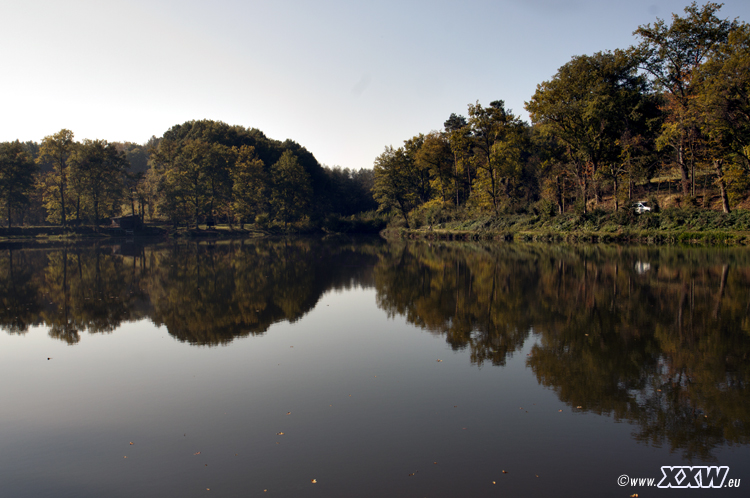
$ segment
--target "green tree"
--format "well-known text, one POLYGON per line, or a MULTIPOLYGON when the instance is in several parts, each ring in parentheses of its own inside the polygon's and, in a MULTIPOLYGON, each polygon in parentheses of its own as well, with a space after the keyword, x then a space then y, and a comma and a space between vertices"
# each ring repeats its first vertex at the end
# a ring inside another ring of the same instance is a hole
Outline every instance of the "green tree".
POLYGON ((481 186, 481 190, 489 199, 489 203, 497 213, 500 206, 501 185, 504 180, 501 176, 501 166, 497 154, 492 152, 497 144, 505 139, 512 129, 520 125, 518 118, 504 108, 504 101, 498 100, 490 103, 489 107, 484 107, 478 102, 468 107, 469 118, 468 123, 472 132, 472 143, 474 151, 473 162, 477 170, 481 172, 474 181, 475 185, 481 186))
POLYGON ((299 220, 309 207, 312 193, 309 176, 292 152, 287 150, 283 153, 281 157, 271 168, 272 189, 271 196, 271 204, 275 212, 275 217, 285 224, 299 220))
POLYGON ((123 178, 128 164, 124 154, 118 151, 116 145, 103 140, 86 140, 76 147, 70 159, 71 165, 71 176, 75 178, 81 194, 87 200, 93 211, 94 223, 98 227, 101 212, 104 211, 111 216, 119 208, 123 191, 123 178))
POLYGON ((205 141, 189 139, 182 142, 172 168, 167 171, 167 178, 185 204, 196 228, 198 228, 199 219, 205 211, 208 197, 206 176, 209 168, 208 164, 211 145, 205 141))
POLYGON ((539 85, 533 97, 526 105, 533 122, 544 134, 552 136, 564 146, 563 164, 568 175, 575 179, 579 187, 582 210, 586 212, 589 188, 592 182, 604 176, 616 181, 622 172, 615 165, 602 172, 598 171, 603 167, 621 161, 621 139, 635 124, 647 118, 644 108, 648 99, 645 93, 645 82, 637 71, 637 59, 620 50, 613 52, 600 52, 590 56, 577 56, 560 68, 553 79, 539 85))
POLYGON ((719 45, 712 55, 696 72, 696 84, 699 89, 697 104, 700 110, 700 121, 703 132, 709 139, 710 159, 713 165, 721 195, 723 212, 730 212, 729 192, 735 197, 745 196, 750 185, 750 104, 750 25, 743 23, 734 27, 729 35, 727 43, 719 45))
POLYGON ((419 205, 420 199, 418 194, 415 190, 413 178, 415 169, 412 158, 407 154, 403 148, 394 149, 388 145, 383 153, 375 159, 373 171, 374 175, 373 195, 379 205, 379 211, 397 211, 404 219, 406 226, 410 229, 409 212, 419 205))
POLYGON ((425 136, 422 144, 417 151, 415 157, 415 162, 420 169, 429 171, 432 191, 437 193, 443 203, 450 201, 455 195, 456 205, 458 205, 454 158, 448 138, 444 133, 432 132, 425 136))
POLYGON ((693 82, 696 69, 710 57, 718 47, 725 43, 735 23, 716 17, 722 5, 710 1, 700 8, 694 2, 685 9, 685 18, 673 13, 671 25, 659 19, 652 25, 641 26, 633 33, 642 40, 635 52, 641 61, 642 67, 649 73, 656 88, 664 93, 666 117, 659 140, 660 148, 671 148, 675 154, 675 162, 679 168, 682 178, 683 195, 695 195, 695 169, 699 136, 699 126, 696 120, 695 106, 697 89, 693 82))
POLYGON ((52 163, 53 169, 49 176, 48 189, 48 198, 50 202, 50 206, 59 210, 60 216, 60 222, 62 226, 66 226, 66 212, 65 199, 67 187, 68 161, 74 147, 73 136, 73 132, 63 128, 59 133, 45 137, 42 141, 37 159, 37 164, 52 163))
POLYGON ((264 210, 268 192, 268 178, 264 168, 263 161, 258 157, 253 146, 242 146, 236 150, 237 159, 232 170, 232 178, 233 182, 232 189, 233 198, 232 205, 233 213, 239 218, 241 226, 248 221, 252 220, 264 210))
POLYGON ((30 156, 19 141, 0 144, 0 199, 5 205, 7 214, 8 228, 11 228, 13 209, 22 204, 28 203, 30 193, 34 185, 34 176, 38 168, 30 156))

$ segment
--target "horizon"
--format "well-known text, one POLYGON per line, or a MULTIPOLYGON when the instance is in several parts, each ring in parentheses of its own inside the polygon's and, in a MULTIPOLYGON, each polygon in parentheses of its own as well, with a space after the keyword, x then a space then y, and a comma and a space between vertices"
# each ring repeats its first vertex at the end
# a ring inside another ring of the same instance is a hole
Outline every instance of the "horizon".
MULTIPOLYGON (((0 103, 5 118, 0 126, 0 141, 39 141, 63 128, 73 131, 76 140, 93 139, 141 144, 186 121, 207 119, 261 130, 268 138, 281 141, 291 139, 310 151, 322 165, 354 169, 372 168, 374 159, 389 145, 398 147, 406 138, 440 129, 451 113, 466 115, 468 103, 504 100, 508 109, 528 122, 524 106, 537 88, 574 56, 627 47, 638 41, 631 33, 641 25, 683 14, 686 1, 640 1, 629 4, 568 0, 437 2, 383 2, 376 5, 354 5, 336 0, 314 5, 295 0, 270 3, 227 0, 212 3, 138 0, 108 2, 105 6, 91 0, 69 3, 47 0, 32 1, 6 6, 9 27, 0 36, 0 44, 11 60, 0 103)), ((729 0, 719 12, 720 17, 747 21, 750 4, 740 0, 729 0)))

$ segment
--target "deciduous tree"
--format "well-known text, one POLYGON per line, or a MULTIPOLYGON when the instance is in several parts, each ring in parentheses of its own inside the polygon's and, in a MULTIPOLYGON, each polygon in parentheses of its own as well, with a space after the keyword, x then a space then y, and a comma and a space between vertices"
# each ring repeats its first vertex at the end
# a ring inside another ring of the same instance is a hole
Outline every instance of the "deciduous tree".
POLYGON ((34 184, 34 176, 38 168, 30 156, 19 141, 0 144, 0 199, 6 207, 8 226, 11 229, 13 209, 20 205, 28 202, 30 193, 34 184))

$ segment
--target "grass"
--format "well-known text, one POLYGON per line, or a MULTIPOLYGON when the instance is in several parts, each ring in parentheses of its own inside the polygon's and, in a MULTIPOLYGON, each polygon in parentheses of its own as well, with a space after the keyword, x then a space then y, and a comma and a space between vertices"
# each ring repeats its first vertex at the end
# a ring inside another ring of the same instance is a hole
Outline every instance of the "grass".
POLYGON ((487 216, 457 221, 450 221, 416 229, 408 230, 403 227, 393 227, 383 232, 386 237, 405 238, 525 240, 530 241, 611 242, 634 242, 687 244, 734 245, 750 243, 750 210, 736 210, 729 214, 693 208, 684 209, 670 208, 654 213, 636 214, 630 210, 611 211, 595 210, 585 214, 568 213, 556 216, 543 216, 535 214, 519 214, 493 217, 487 216))

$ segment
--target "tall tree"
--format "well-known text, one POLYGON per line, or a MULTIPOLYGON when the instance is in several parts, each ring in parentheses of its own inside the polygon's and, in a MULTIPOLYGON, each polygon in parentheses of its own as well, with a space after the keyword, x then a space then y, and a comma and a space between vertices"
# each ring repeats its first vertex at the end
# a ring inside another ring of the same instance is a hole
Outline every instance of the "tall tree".
POLYGON ((34 185, 34 176, 38 168, 23 146, 19 141, 0 144, 0 199, 5 204, 9 229, 12 224, 12 213, 14 208, 21 204, 28 203, 28 196, 34 185))
POLYGON ((82 188, 81 195, 85 197, 93 210, 95 227, 99 225, 100 215, 103 209, 111 216, 119 207, 122 197, 124 176, 128 163, 124 153, 118 151, 116 145, 103 140, 90 140, 86 139, 77 147, 71 157, 71 175, 78 179, 78 185, 82 188))
POLYGON ((268 196, 268 179, 263 162, 256 154, 253 146, 243 146, 236 150, 237 159, 232 170, 232 178, 233 182, 232 191, 233 198, 232 205, 233 213, 239 218, 241 226, 246 222, 254 220, 257 215, 265 211, 265 203, 268 196))
POLYGON ((374 175, 374 182, 373 193, 376 200, 379 204, 379 211, 397 211, 404 219, 406 226, 410 229, 409 212, 419 204, 420 200, 418 193, 414 190, 414 165, 412 160, 403 148, 394 149, 390 146, 385 148, 384 152, 375 159, 373 171, 374 175))
POLYGON ((455 194, 456 205, 458 205, 454 164, 454 158, 448 138, 444 133, 432 132, 425 136, 422 144, 416 153, 415 158, 415 162, 419 168, 430 172, 431 184, 432 190, 438 194, 444 203, 452 200, 455 194))
POLYGON ((683 195, 695 195, 695 169, 699 136, 699 128, 695 118, 695 105, 696 90, 693 79, 696 69, 710 57, 717 47, 725 43, 735 23, 717 16, 722 4, 710 2, 700 7, 694 2, 686 8, 684 18, 674 13, 670 25, 660 18, 652 25, 641 26, 633 33, 642 40, 635 52, 640 59, 642 67, 649 73, 656 88, 664 93, 667 116, 659 140, 661 148, 671 147, 675 154, 675 161, 681 173, 683 195))
POLYGON ((299 220, 309 207, 312 192, 309 176, 292 152, 287 150, 283 153, 281 157, 271 168, 272 186, 271 202, 276 218, 285 224, 299 220))
POLYGON ((73 136, 73 132, 63 128, 59 133, 45 137, 42 141, 37 159, 37 164, 51 163, 53 167, 50 184, 54 186, 56 191, 50 195, 59 199, 60 221, 62 226, 66 226, 66 212, 65 199, 67 187, 68 161, 74 147, 73 136))
POLYGON ((533 97, 526 105, 534 124, 540 127, 543 133, 553 136, 563 144, 565 152, 564 162, 569 175, 577 180, 583 212, 586 211, 590 184, 599 176, 598 171, 603 165, 620 160, 620 139, 633 122, 643 119, 643 103, 646 98, 644 82, 637 72, 637 59, 620 50, 613 52, 600 52, 590 56, 577 56, 560 68, 553 79, 539 85, 533 97))
POLYGON ((504 159, 499 156, 509 157, 504 153, 498 154, 499 150, 496 146, 511 136, 520 125, 520 120, 505 108, 504 101, 498 100, 490 103, 489 107, 484 107, 478 102, 468 107, 469 118, 468 123, 472 132, 473 162, 477 170, 483 173, 475 179, 475 184, 482 186, 481 190, 488 198, 493 209, 498 212, 500 205, 501 188, 506 179, 502 173, 504 159))
POLYGON ((733 28, 726 44, 719 45, 710 58, 697 69, 696 84, 699 89, 698 104, 700 111, 700 121, 702 129, 709 140, 709 159, 713 165, 720 191, 723 211, 730 212, 729 190, 736 194, 745 194, 750 184, 750 114, 750 25, 742 23, 733 28))

